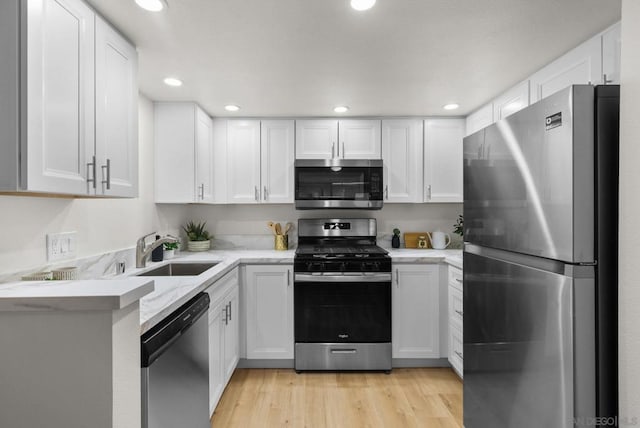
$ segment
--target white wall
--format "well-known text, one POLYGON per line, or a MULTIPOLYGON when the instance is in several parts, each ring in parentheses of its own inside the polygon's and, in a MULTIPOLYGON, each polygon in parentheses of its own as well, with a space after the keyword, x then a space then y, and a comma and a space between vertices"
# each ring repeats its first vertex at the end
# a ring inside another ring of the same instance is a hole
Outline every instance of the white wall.
POLYGON ((637 417, 637 423, 632 425, 640 424, 640 281, 640 266, 638 262, 640 239, 640 170, 638 166, 640 162, 640 31, 640 3, 636 0, 623 0, 622 5, 621 97, 620 197, 619 298, 619 374, 620 416, 630 418, 637 417))
POLYGON ((296 211, 292 205, 232 205, 212 206, 196 205, 190 206, 189 213, 190 218, 196 221, 207 221, 207 229, 215 235, 271 235, 266 223, 270 220, 281 222, 291 221, 295 226, 298 218, 358 217, 371 218, 376 218, 378 222, 378 235, 391 234, 395 227, 399 228, 402 233, 413 232, 433 231, 439 229, 452 235, 453 227, 458 215, 462 213, 462 204, 385 204, 382 210, 378 211, 346 210, 312 210, 296 211))
POLYGON ((174 229, 183 222, 184 207, 168 206, 157 207, 153 202, 153 104, 147 99, 141 96, 139 100, 139 157, 140 161, 139 178, 139 197, 134 199, 83 199, 49 198, 22 196, 0 196, 0 274, 41 267, 46 264, 46 233, 77 231, 78 245, 78 258, 135 246, 136 239, 144 234, 156 231, 163 232, 174 229))

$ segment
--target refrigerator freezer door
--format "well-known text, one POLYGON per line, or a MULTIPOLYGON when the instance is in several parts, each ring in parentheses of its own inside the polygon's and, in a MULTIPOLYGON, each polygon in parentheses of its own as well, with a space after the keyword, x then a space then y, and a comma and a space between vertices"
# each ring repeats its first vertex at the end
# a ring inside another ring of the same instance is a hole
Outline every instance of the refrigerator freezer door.
POLYGON ((575 422, 595 415, 595 345, 593 299, 593 277, 578 278, 481 255, 464 252, 464 287, 463 298, 464 424, 466 428, 551 427, 573 427, 575 422))
POLYGON ((464 139, 464 197, 465 241, 479 245, 574 263, 593 262, 594 258, 594 125, 594 88, 588 85, 580 85, 567 88, 464 139))

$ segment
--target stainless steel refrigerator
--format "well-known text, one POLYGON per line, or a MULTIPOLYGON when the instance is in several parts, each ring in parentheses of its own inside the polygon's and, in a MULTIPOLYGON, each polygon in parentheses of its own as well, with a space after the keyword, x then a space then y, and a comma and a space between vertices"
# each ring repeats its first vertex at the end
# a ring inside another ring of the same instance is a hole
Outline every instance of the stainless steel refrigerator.
POLYGON ((464 267, 463 298, 464 424, 465 428, 611 426, 617 413, 617 259, 619 86, 574 85, 464 138, 464 267))

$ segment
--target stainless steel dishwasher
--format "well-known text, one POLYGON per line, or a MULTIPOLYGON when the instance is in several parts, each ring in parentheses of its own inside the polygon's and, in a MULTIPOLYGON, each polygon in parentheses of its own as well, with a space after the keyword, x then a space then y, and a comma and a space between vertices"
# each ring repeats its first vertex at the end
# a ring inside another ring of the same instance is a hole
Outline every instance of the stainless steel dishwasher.
POLYGON ((210 428, 209 413, 209 387, 208 332, 207 312, 210 302, 208 293, 200 293, 164 319, 141 337, 142 383, 142 428, 210 428))

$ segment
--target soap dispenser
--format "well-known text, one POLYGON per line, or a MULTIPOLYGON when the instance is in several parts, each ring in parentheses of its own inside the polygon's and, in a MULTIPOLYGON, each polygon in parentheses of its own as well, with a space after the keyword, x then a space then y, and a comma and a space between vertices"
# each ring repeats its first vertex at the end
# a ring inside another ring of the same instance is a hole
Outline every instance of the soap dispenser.
MULTIPOLYGON (((155 262, 163 261, 163 249, 164 245, 162 244, 156 248, 152 250, 151 259, 154 263, 155 262)), ((156 241, 160 239, 160 235, 156 235, 156 241)))

